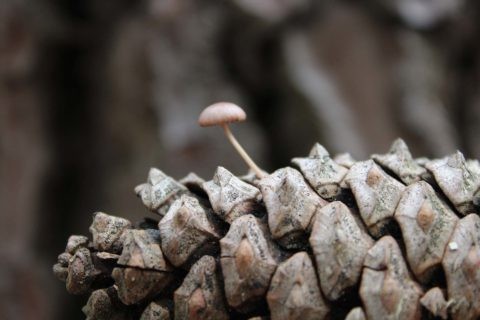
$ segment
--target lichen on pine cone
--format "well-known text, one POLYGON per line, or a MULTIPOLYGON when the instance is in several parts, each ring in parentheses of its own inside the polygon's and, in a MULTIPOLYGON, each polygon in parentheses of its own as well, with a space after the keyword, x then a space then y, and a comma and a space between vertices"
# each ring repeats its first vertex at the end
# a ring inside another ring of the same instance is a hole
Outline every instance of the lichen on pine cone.
POLYGON ((282 168, 260 179, 250 175, 239 177, 220 166, 209 182, 192 173, 178 182, 157 169, 151 169, 146 183, 136 187, 135 191, 147 208, 158 215, 158 219, 146 218, 135 225, 126 219, 95 212, 90 230, 93 239, 77 235, 71 236, 53 268, 54 273, 72 294, 90 294, 83 311, 87 319, 303 319, 457 319, 466 320, 480 318, 480 163, 476 160, 466 160, 460 152, 441 159, 414 159, 403 141, 398 139, 387 154, 373 154, 370 160, 356 162, 348 153, 333 157, 319 144, 315 144, 309 156, 292 160, 293 167, 282 168))

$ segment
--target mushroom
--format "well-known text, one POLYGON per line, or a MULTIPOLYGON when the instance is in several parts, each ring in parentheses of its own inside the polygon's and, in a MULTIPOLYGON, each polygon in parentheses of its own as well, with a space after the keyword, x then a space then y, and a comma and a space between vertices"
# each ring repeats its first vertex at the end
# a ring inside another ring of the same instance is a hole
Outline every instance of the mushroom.
POLYGON ((209 106, 203 110, 199 117, 198 122, 200 126, 205 127, 219 125, 223 127, 225 134, 231 143, 250 168, 255 172, 256 176, 260 179, 266 176, 264 172, 258 167, 239 143, 232 133, 228 125, 229 123, 245 121, 247 116, 244 110, 240 107, 232 103, 226 102, 219 102, 209 106))

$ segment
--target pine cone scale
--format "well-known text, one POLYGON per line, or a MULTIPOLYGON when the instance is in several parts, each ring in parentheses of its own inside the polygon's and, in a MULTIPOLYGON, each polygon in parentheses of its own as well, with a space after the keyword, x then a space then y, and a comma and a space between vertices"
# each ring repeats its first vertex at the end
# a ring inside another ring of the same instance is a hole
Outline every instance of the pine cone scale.
POLYGON ((209 182, 191 173, 179 182, 157 169, 150 169, 147 182, 136 187, 135 191, 147 208, 158 215, 159 221, 150 219, 135 225, 125 219, 99 212, 95 214, 90 229, 92 240, 80 235, 71 236, 53 268, 55 276, 66 283, 67 291, 73 294, 91 294, 83 310, 88 319, 227 319, 231 318, 310 319, 344 318, 349 320, 374 319, 417 319, 435 317, 466 320, 480 318, 480 218, 478 214, 480 194, 480 166, 477 161, 467 160, 458 152, 442 159, 414 159, 403 140, 396 140, 387 154, 374 154, 370 160, 356 161, 347 154, 332 157, 317 143, 307 157, 292 159, 295 168, 285 167, 257 179, 251 176, 238 177, 220 166, 209 182))

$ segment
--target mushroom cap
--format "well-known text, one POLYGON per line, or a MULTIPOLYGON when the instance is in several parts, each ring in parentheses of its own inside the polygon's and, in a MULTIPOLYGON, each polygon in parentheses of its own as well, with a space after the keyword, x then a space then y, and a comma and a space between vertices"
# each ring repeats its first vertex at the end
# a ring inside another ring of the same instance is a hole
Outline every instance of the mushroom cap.
POLYGON ((198 121, 199 125, 203 127, 219 125, 235 122, 240 122, 246 120, 246 113, 242 108, 235 104, 227 102, 219 102, 209 106, 203 110, 199 117, 198 121))

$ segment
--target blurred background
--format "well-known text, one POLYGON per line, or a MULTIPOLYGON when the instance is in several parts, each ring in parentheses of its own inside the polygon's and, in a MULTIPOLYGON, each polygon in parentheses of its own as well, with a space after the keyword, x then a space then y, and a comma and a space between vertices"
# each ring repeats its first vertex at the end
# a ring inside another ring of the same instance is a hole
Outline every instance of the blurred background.
POLYGON ((53 278, 51 268, 70 234, 87 234, 92 212, 99 210, 137 221, 148 214, 134 195, 132 187, 145 180, 149 167, 156 166, 178 179, 192 170, 209 180, 218 164, 238 174, 245 174, 246 167, 227 142, 219 128, 200 128, 195 121, 205 106, 220 100, 232 101, 246 108, 249 120, 232 128, 251 155, 266 171, 288 165, 290 157, 306 155, 316 140, 334 153, 348 151, 359 160, 374 152, 385 153, 395 137, 404 137, 415 156, 441 156, 460 148, 467 157, 480 158, 480 2, 473 0, 365 0, 358 1, 298 0, 101 0, 0 0, 0 219, 0 319, 83 319, 81 308, 88 298, 68 296, 62 283, 53 278))

